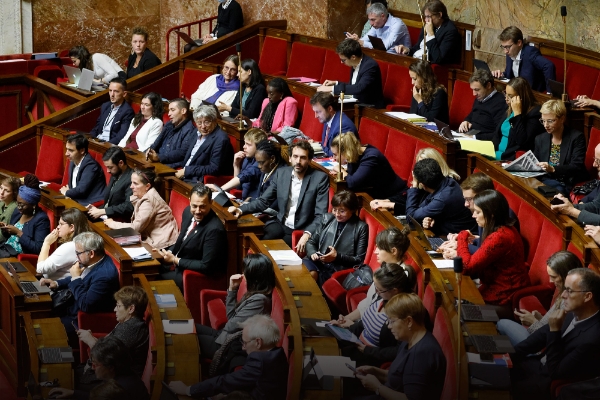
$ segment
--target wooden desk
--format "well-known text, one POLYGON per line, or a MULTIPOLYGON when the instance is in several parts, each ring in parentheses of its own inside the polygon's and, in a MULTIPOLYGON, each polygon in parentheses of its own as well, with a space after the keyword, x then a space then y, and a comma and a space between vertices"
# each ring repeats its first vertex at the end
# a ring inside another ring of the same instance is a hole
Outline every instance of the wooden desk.
POLYGON ((84 90, 74 86, 69 86, 71 85, 67 82, 59 82, 58 85, 62 88, 72 91, 82 96, 86 97, 90 97, 100 92, 85 90, 84 90))
POLYGON ((327 174, 329 178, 329 186, 333 189, 334 193, 344 190, 348 190, 348 186, 346 180, 338 181, 338 174, 332 174, 330 170, 321 165, 317 161, 313 160, 311 162, 311 167, 315 169, 319 170, 327 174))

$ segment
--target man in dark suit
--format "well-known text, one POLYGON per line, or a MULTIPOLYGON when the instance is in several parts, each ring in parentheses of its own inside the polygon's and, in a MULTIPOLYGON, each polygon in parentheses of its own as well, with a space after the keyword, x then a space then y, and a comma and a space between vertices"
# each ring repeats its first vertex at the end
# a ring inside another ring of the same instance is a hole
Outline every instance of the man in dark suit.
POLYGON ((135 114, 132 108, 125 100, 127 85, 126 79, 118 77, 111 80, 108 90, 109 90, 110 102, 104 103, 101 107, 101 112, 95 126, 90 132, 91 136, 111 143, 117 145, 125 135, 135 114))
POLYGON ((329 179, 327 173, 311 168, 310 163, 314 155, 314 151, 311 145, 306 141, 299 141, 290 146, 291 157, 290 162, 292 166, 277 168, 270 185, 260 197, 238 208, 230 207, 228 211, 238 217, 244 214, 262 212, 266 210, 276 199, 278 207, 277 217, 268 221, 265 226, 263 239, 277 239, 282 238, 291 248, 292 244, 291 238, 293 230, 300 230, 305 231, 296 247, 297 251, 304 252, 306 243, 319 226, 323 214, 327 213, 328 205, 329 179))
POLYGON ((345 39, 336 47, 336 52, 340 58, 341 62, 347 66, 351 67, 349 84, 337 81, 327 80, 316 90, 320 92, 330 92, 334 95, 338 95, 342 92, 346 95, 351 95, 355 97, 359 103, 370 104, 377 108, 385 108, 383 93, 381 73, 378 63, 375 60, 364 54, 358 41, 351 39, 345 39))
POLYGON ((311 98, 310 103, 317 119, 323 124, 321 145, 325 154, 330 157, 332 154, 330 147, 332 141, 340 132, 340 117, 341 119, 341 129, 342 133, 351 132, 358 137, 358 133, 356 127, 350 118, 345 114, 336 110, 336 101, 334 96, 329 93, 323 92, 318 92, 311 98))
POLYGON ((147 158, 153 162, 159 162, 167 165, 173 168, 179 168, 183 166, 183 162, 189 148, 192 147, 196 139, 196 129, 193 124, 192 120, 188 117, 189 103, 186 99, 178 98, 170 101, 168 111, 170 120, 164 127, 160 134, 147 152, 147 158))
MULTIPOLYGON (((550 88, 547 79, 556 80, 555 66, 551 61, 542 56, 539 50, 533 46, 526 45, 524 41, 523 34, 521 30, 513 25, 503 30, 499 37, 500 43, 506 55, 506 68, 504 72, 504 77, 510 79, 517 77, 521 77, 527 80, 533 90, 550 93, 550 88)), ((499 70, 494 70, 493 75, 498 78, 502 77, 502 72, 499 70)))
POLYGON ((88 139, 81 134, 67 136, 66 145, 66 156, 71 161, 69 164, 68 185, 62 187, 59 192, 85 206, 103 199, 103 194, 106 184, 105 177, 101 167, 98 163, 92 156, 88 154, 88 139))
POLYGON ((105 190, 103 206, 97 208, 93 206, 88 206, 88 214, 95 219, 105 215, 109 218, 115 219, 116 218, 127 222, 131 220, 134 209, 130 199, 132 195, 131 182, 131 175, 133 171, 127 164, 126 155, 120 147, 114 146, 107 150, 103 157, 104 164, 111 176, 109 183, 105 190))
POLYGON ((550 398, 550 385, 552 380, 583 380, 592 378, 600 375, 600 313, 600 275, 591 269, 580 268, 569 271, 564 284, 565 289, 561 294, 563 305, 550 315, 548 324, 540 328, 515 347, 516 354, 512 356, 515 367, 511 370, 511 378, 514 399, 550 398), (543 356, 530 356, 543 350, 543 356))
POLYGON ((177 171, 175 176, 187 182, 192 183, 203 182, 203 177, 207 175, 220 176, 233 174, 233 148, 227 134, 221 130, 217 123, 217 114, 216 107, 212 106, 203 105, 194 110, 194 119, 198 128, 196 141, 187 151, 183 163, 183 168, 177 171))
POLYGON ((284 350, 277 346, 280 336, 280 332, 278 326, 269 316, 258 314, 249 318, 241 324, 243 328, 241 338, 243 346, 248 355, 244 366, 240 369, 228 374, 220 375, 193 385, 189 387, 180 381, 172 381, 169 386, 176 394, 191 396, 195 398, 200 398, 230 393, 237 390, 248 392, 254 400, 285 400, 287 396, 287 386, 289 366, 284 350))
POLYGON ((228 244, 226 232, 222 222, 211 208, 212 200, 212 190, 203 184, 199 184, 193 187, 190 197, 190 206, 183 211, 182 224, 179 236, 175 244, 170 250, 162 249, 157 249, 164 258, 164 264, 161 268, 161 278, 167 280, 174 280, 183 292, 183 274, 185 270, 191 270, 212 277, 226 273, 228 254, 228 244))

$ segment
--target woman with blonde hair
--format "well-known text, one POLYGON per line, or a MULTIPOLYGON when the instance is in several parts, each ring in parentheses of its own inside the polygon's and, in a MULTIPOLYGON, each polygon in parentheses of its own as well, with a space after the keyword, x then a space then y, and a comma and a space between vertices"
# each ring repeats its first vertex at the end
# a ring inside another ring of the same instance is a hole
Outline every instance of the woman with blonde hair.
POLYGON ((151 50, 147 48, 147 44, 149 35, 145 27, 134 27, 132 33, 132 51, 128 59, 127 66, 127 79, 131 78, 161 64, 160 60, 151 50))
POLYGON ((421 115, 432 122, 436 119, 449 124, 448 96, 443 85, 439 85, 430 63, 426 61, 420 60, 412 63, 409 67, 409 73, 413 86, 413 97, 410 109, 410 113, 421 115))

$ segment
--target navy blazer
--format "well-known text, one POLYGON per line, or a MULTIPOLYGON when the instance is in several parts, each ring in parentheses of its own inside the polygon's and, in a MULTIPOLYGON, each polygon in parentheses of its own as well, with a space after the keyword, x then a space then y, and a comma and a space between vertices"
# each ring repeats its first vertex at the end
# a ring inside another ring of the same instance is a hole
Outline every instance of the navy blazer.
MULTIPOLYGON (((320 224, 322 216, 328 211, 329 179, 327 174, 321 171, 309 167, 303 178, 295 216, 294 229, 306 231, 313 234, 320 224)), ((279 167, 271 178, 271 184, 260 197, 239 207, 243 214, 264 212, 276 199, 278 210, 277 218, 283 226, 289 198, 293 167, 279 167)))
MULTIPOLYGON (((442 24, 435 32, 435 38, 426 42, 429 61, 434 64, 446 65, 451 64, 461 64, 461 54, 462 38, 456 27, 452 21, 447 19, 442 24)), ((420 44, 423 39, 424 31, 422 28, 417 42, 410 50, 409 55, 411 56, 420 49, 420 44)))
MULTIPOLYGON (((326 155, 330 157, 332 156, 330 146, 334 138, 339 135, 340 123, 340 111, 337 111, 332 118, 331 127, 327 143, 325 143, 325 139, 327 131, 327 123, 323 124, 322 134, 322 138, 321 142, 323 150, 326 155)), ((358 132, 356 127, 352 120, 344 113, 342 113, 342 133, 351 132, 358 138, 358 132)))
MULTIPOLYGON (((247 97, 243 111, 243 115, 251 119, 258 118, 262 110, 262 104, 265 98, 267 98, 267 92, 265 86, 261 83, 252 88, 247 97)), ((240 96, 238 90, 234 99, 231 105, 232 109, 229 113, 229 117, 234 118, 239 114, 240 96)), ((247 86, 243 83, 242 90, 244 92, 247 86)))
MULTIPOLYGON (((46 213, 37 206, 36 211, 31 220, 25 222, 22 231, 23 233, 19 240, 24 254, 33 254, 38 255, 40 252, 45 238, 50 232, 50 222, 46 213)), ((17 207, 13 213, 10 220, 10 224, 14 226, 18 222, 22 215, 22 214, 17 207)), ((3 235, 8 239, 11 235, 2 231, 3 235)))
MULTIPOLYGON (((233 171, 232 163, 234 154, 232 145, 227 134, 217 125, 214 131, 207 135, 205 141, 197 151, 193 157, 190 165, 186 166, 188 160, 191 156, 192 151, 196 141, 192 142, 188 150, 184 159, 183 165, 185 169, 184 181, 190 183, 203 182, 204 175, 211 175, 215 176, 232 175, 233 171)), ((197 141, 198 135, 195 136, 197 141)))
POLYGON ((160 162, 167 165, 172 168, 179 168, 183 166, 183 162, 189 148, 193 146, 197 138, 197 130, 192 121, 189 119, 175 127, 171 121, 166 124, 154 143, 150 146, 158 155, 160 162))
POLYGON ((104 199, 104 190, 106 186, 106 182, 104 173, 101 167, 95 159, 87 152, 81 162, 78 174, 76 180, 76 187, 72 188, 72 175, 75 164, 71 161, 69 164, 69 174, 68 189, 65 195, 70 198, 85 206, 104 199))
MULTIPOLYGON (((555 179, 570 186, 589 179, 589 176, 585 166, 586 142, 584 135, 580 132, 565 126, 560 147, 560 152, 559 165, 555 166, 555 172, 547 174, 550 178, 555 179)), ((552 134, 540 134, 535 137, 535 144, 533 153, 540 162, 549 162, 552 137, 552 134)))
POLYGON ((109 183, 105 190, 104 197, 104 203, 103 207, 105 210, 108 218, 118 218, 129 222, 134 211, 133 205, 130 199, 132 195, 131 182, 131 176, 133 172, 132 168, 128 168, 119 176, 118 180, 111 176, 109 183))
POLYGON ((375 108, 385 108, 382 83, 381 71, 377 61, 368 56, 363 54, 363 56, 355 84, 351 84, 352 76, 355 70, 351 67, 349 83, 338 82, 334 87, 335 94, 342 92, 346 95, 352 95, 357 98, 359 103, 374 105, 375 108))
MULTIPOLYGON (((521 61, 519 67, 519 76, 525 79, 530 85, 532 89, 541 92, 550 92, 550 88, 548 84, 548 79, 556 80, 555 66, 551 61, 544 57, 536 47, 525 44, 522 49, 521 54, 521 61)), ((515 77, 513 73, 513 60, 507 54, 506 59, 506 68, 504 74, 507 79, 511 79, 515 77)))
MULTIPOLYGON (((127 132, 132 119, 134 118, 135 114, 132 108, 127 101, 123 101, 123 102, 117 111, 112 121, 109 136, 109 142, 116 145, 121 141, 127 132)), ((91 137, 97 137, 101 135, 103 130, 104 124, 109 116, 112 104, 111 102, 106 102, 101 107, 101 112, 94 127, 90 132, 91 137)))
POLYGON ((285 400, 287 396, 287 387, 289 367, 285 353, 282 348, 277 347, 267 351, 255 351, 249 354, 243 367, 231 373, 214 377, 196 384, 191 387, 190 393, 193 398, 207 397, 222 393, 227 394, 234 391, 241 390, 249 393, 254 400, 285 400))
MULTIPOLYGON (((509 119, 510 127, 507 146, 501 157, 502 160, 514 160, 517 151, 526 151, 534 149, 535 136, 545 132, 545 128, 538 122, 541 117, 540 111, 541 105, 536 105, 526 114, 522 113, 509 119)), ((496 151, 498 149, 502 139, 502 126, 504 119, 497 128, 492 138, 496 151)))

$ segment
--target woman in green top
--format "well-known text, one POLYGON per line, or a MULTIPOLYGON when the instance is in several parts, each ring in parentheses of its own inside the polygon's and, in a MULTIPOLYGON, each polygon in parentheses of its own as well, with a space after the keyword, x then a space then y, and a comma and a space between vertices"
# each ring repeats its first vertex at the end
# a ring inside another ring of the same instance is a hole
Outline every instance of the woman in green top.
POLYGON ((17 205, 16 199, 20 182, 19 178, 9 177, 5 177, 0 183, 0 222, 7 224, 9 224, 12 215, 17 205))

